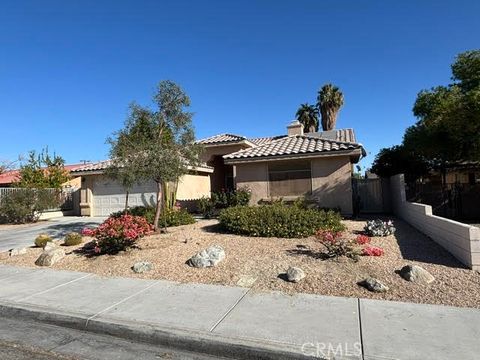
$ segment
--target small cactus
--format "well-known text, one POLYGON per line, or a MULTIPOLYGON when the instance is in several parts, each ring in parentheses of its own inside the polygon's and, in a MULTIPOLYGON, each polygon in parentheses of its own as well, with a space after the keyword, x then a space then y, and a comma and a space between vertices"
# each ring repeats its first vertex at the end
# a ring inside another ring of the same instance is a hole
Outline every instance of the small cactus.
POLYGON ((83 239, 82 235, 76 232, 71 232, 66 235, 64 239, 64 245, 67 246, 73 246, 81 244, 83 239))
POLYGON ((47 243, 52 241, 52 238, 47 234, 43 233, 41 234, 40 234, 36 237, 34 242, 36 247, 40 247, 44 248, 47 243))

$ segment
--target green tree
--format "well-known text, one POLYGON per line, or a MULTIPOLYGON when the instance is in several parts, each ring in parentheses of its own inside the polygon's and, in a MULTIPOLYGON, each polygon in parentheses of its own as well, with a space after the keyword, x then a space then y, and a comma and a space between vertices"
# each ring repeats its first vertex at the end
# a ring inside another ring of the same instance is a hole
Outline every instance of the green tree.
POLYGON ((339 111, 344 103, 344 97, 342 93, 338 87, 331 84, 326 84, 319 90, 317 98, 317 106, 321 114, 321 118, 322 126, 323 130, 326 131, 334 129, 339 111))
POLYGON ((418 120, 415 124, 406 130, 403 143, 406 148, 430 160, 442 173, 445 178, 447 164, 465 160, 480 161, 480 49, 459 54, 452 66, 452 77, 453 83, 446 86, 440 86, 427 90, 422 90, 418 95, 412 111, 418 120))
POLYGON ((20 166, 19 177, 18 181, 14 185, 22 188, 42 189, 47 188, 61 189, 62 185, 70 179, 69 173, 64 167, 64 159, 56 154, 50 155, 47 147, 38 155, 34 150, 30 151, 26 162, 20 166))
POLYGON ((430 169, 430 164, 423 157, 419 156, 414 152, 409 151, 402 145, 398 146, 394 146, 390 148, 382 148, 375 158, 372 165, 371 171, 381 177, 389 177, 401 173, 405 174, 406 181, 411 182, 427 174, 430 169))
POLYGON ((296 113, 296 117, 299 122, 303 124, 305 132, 316 132, 319 128, 318 110, 315 106, 305 103, 300 105, 300 106, 296 113))
POLYGON ((165 210, 165 191, 169 182, 177 182, 180 177, 188 172, 188 167, 199 164, 200 145, 196 144, 192 122, 192 114, 186 110, 190 105, 190 100, 186 93, 174 82, 167 80, 160 82, 154 98, 157 108, 153 110, 136 104, 131 104, 129 115, 122 130, 118 131, 106 141, 111 145, 110 154, 114 167, 123 168, 123 172, 136 181, 155 181, 157 190, 157 202, 154 222, 154 226, 157 231, 159 227, 158 222, 161 212, 165 210))

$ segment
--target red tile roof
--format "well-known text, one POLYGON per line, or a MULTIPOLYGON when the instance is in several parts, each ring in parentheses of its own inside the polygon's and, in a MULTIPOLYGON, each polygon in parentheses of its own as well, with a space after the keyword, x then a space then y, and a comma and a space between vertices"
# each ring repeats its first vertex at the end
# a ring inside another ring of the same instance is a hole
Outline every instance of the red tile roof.
MULTIPOLYGON (((14 182, 19 180, 19 170, 17 169, 15 170, 8 171, 2 174, 0 174, 0 185, 9 185, 14 182)), ((86 164, 69 164, 64 166, 65 169, 71 172, 72 172, 79 168, 84 166, 86 164)))

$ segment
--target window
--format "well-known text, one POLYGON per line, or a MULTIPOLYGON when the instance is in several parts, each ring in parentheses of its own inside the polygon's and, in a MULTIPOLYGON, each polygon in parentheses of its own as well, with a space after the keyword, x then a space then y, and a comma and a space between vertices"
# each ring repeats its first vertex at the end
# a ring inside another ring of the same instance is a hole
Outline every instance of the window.
POLYGON ((273 162, 268 166, 269 178, 269 188, 271 197, 290 196, 297 196, 304 195, 310 192, 312 187, 311 178, 311 170, 310 161, 297 161, 293 162, 273 162))

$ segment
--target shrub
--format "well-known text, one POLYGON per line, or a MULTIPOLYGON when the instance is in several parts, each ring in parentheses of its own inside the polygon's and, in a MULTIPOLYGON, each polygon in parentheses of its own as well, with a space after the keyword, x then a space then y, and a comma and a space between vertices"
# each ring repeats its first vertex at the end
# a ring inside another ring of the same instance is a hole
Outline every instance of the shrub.
POLYGON ((59 197, 50 189, 25 189, 27 188, 13 191, 2 197, 2 200, 0 204, 0 221, 10 223, 23 223, 36 222, 44 210, 51 208, 56 208, 59 204, 59 197))
POLYGON ((52 241, 52 238, 47 234, 39 234, 35 239, 34 244, 35 242, 35 246, 44 248, 47 243, 52 241))
POLYGON ((66 235, 64 239, 64 245, 69 246, 73 246, 81 244, 83 239, 82 235, 76 232, 71 232, 66 235))
POLYGON ((205 218, 212 218, 218 214, 219 210, 224 209, 229 207, 240 206, 248 206, 251 196, 251 191, 246 188, 238 188, 240 189, 229 191, 224 190, 217 192, 212 192, 211 198, 203 197, 198 201, 198 206, 199 210, 205 218))
POLYGON ((328 258, 336 258, 341 256, 345 256, 357 261, 359 256, 361 252, 356 245, 358 244, 354 241, 342 238, 342 232, 335 232, 329 231, 321 230, 317 232, 316 237, 326 250, 322 253, 328 258))
POLYGON ((384 250, 382 248, 374 246, 366 246, 362 251, 362 255, 365 256, 380 256, 384 254, 384 250))
POLYGON ((344 230, 344 226, 341 222, 341 218, 338 213, 304 209, 292 206, 291 207, 280 204, 274 204, 251 207, 245 206, 238 206, 225 209, 220 212, 219 219, 221 226, 227 231, 236 234, 264 237, 283 237, 287 238, 306 237, 315 234, 318 229, 327 229, 336 232, 344 230))
POLYGON ((358 235, 356 239, 356 242, 360 245, 364 245, 369 244, 371 240, 369 236, 363 235, 358 235))
MULTIPOLYGON (((159 226, 167 226, 167 227, 184 225, 191 224, 195 223, 195 220, 191 214, 187 210, 176 207, 174 208, 165 210, 163 214, 160 215, 159 222, 159 226)), ((127 214, 134 216, 139 216, 145 218, 149 224, 153 224, 155 216, 155 208, 153 207, 138 206, 129 209, 127 214)), ((125 210, 113 213, 109 216, 116 218, 126 214, 125 210)))
POLYGON ((379 219, 375 220, 368 221, 364 228, 365 232, 370 236, 386 236, 394 234, 396 230, 391 220, 385 221, 383 221, 379 219))
POLYGON ((95 229, 83 229, 82 234, 96 238, 97 243, 94 248, 94 252, 100 254, 106 253, 109 254, 115 254, 128 248, 133 246, 138 239, 152 232, 152 226, 148 223, 144 217, 136 216, 126 214, 115 217, 110 217, 95 229))
POLYGON ((172 226, 176 226, 192 224, 196 222, 195 218, 185 209, 175 209, 165 210, 163 214, 161 214, 159 221, 159 225, 168 227, 172 226))

